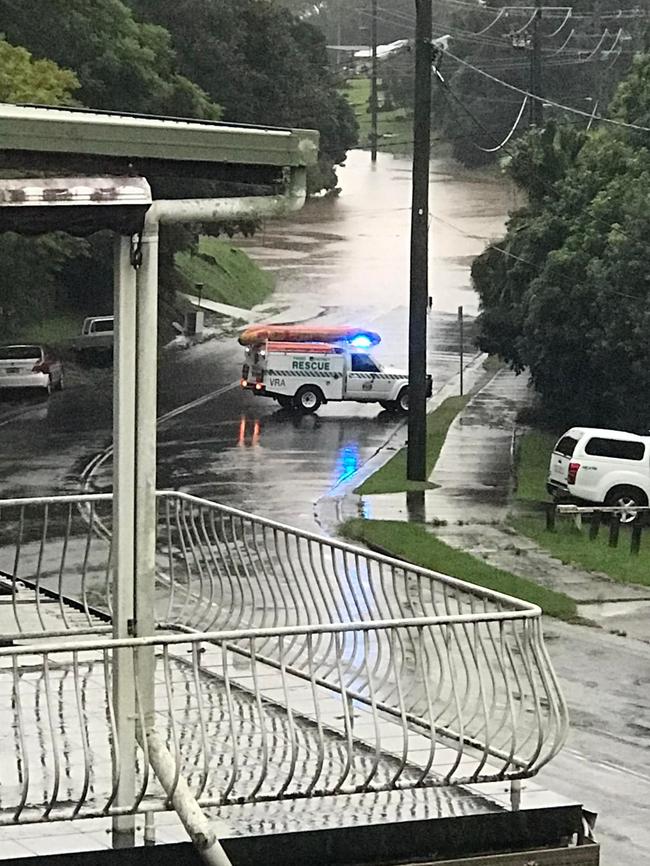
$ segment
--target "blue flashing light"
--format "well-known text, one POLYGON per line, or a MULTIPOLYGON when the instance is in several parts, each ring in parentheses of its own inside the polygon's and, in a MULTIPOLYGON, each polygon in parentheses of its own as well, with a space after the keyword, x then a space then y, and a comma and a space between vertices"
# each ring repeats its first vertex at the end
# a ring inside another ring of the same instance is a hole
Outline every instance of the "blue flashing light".
POLYGON ((373 341, 368 335, 364 334, 358 334, 349 341, 351 346, 356 349, 360 349, 363 350, 371 348, 373 345, 373 341))

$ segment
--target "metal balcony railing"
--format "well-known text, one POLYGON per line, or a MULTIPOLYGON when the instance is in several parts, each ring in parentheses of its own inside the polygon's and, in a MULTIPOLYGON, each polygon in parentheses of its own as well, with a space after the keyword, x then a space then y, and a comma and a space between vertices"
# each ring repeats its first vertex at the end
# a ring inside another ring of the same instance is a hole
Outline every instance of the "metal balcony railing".
POLYGON ((4 697, 0 733, 0 823, 171 809, 177 786, 186 785, 202 806, 532 777, 560 749, 567 733, 566 708, 543 642, 539 608, 445 576, 184 494, 158 493, 158 553, 155 598, 157 632, 149 638, 112 639, 111 497, 105 495, 0 501, 0 571, 5 575, 6 595, 0 595, 0 623, 7 645, 0 649, 0 689, 4 697), (122 761, 113 690, 113 663, 118 651, 133 662, 139 737, 132 802, 115 806, 122 761), (148 671, 154 686, 155 717, 148 713, 142 671, 148 671), (165 785, 153 758, 162 743, 168 757, 165 785), (153 669, 138 664, 145 651, 154 657, 153 669))

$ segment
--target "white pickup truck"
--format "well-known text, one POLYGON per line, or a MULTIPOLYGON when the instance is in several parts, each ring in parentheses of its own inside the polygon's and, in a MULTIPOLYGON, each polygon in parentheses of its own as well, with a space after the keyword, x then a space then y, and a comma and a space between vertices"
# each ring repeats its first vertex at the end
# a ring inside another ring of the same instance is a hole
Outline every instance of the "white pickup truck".
MULTIPOLYGON (((274 399, 283 407, 292 408, 304 413, 313 413, 324 403, 335 401, 377 402, 386 409, 408 412, 408 375, 405 371, 383 367, 366 352, 355 348, 355 340, 334 343, 279 341, 266 339, 250 342, 246 347, 246 356, 242 371, 241 388, 252 391, 255 395, 274 399)), ((432 382, 430 375, 427 381, 427 396, 431 396, 432 382)), ((245 333, 240 341, 246 344, 245 333)))
POLYGON ((106 356, 112 353, 114 340, 114 316, 102 316, 100 317, 87 317, 84 321, 80 335, 72 340, 71 348, 81 356, 87 358, 101 356, 106 356))

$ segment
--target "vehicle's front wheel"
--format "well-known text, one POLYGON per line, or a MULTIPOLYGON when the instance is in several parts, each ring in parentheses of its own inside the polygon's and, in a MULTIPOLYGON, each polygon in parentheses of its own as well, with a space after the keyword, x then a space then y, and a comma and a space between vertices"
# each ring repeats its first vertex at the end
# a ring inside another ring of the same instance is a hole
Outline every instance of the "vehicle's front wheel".
MULTIPOLYGON (((621 485, 610 490, 605 499, 605 504, 609 507, 620 507, 621 509, 632 508, 636 506, 648 506, 648 499, 645 493, 641 489, 628 485, 621 485)), ((619 523, 626 524, 632 523, 644 514, 642 513, 622 510, 619 515, 613 515, 614 518, 618 517, 619 523)))
POLYGON ((301 412, 305 414, 310 414, 316 412, 321 405, 323 401, 322 395, 319 389, 312 386, 304 386, 299 389, 294 397, 294 406, 301 412))
POLYGON ((397 404, 398 410, 404 413, 407 413, 409 409, 409 397, 408 388, 403 388, 398 397, 397 404))

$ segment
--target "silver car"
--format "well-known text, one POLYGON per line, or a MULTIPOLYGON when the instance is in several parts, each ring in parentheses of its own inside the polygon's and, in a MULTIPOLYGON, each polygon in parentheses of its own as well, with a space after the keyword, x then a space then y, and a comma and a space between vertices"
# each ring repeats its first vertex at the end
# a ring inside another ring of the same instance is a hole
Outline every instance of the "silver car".
POLYGON ((60 391, 63 387, 63 368, 61 362, 48 347, 36 344, 17 344, 0 346, 0 389, 7 389, 38 388, 49 394, 53 391, 60 391))

